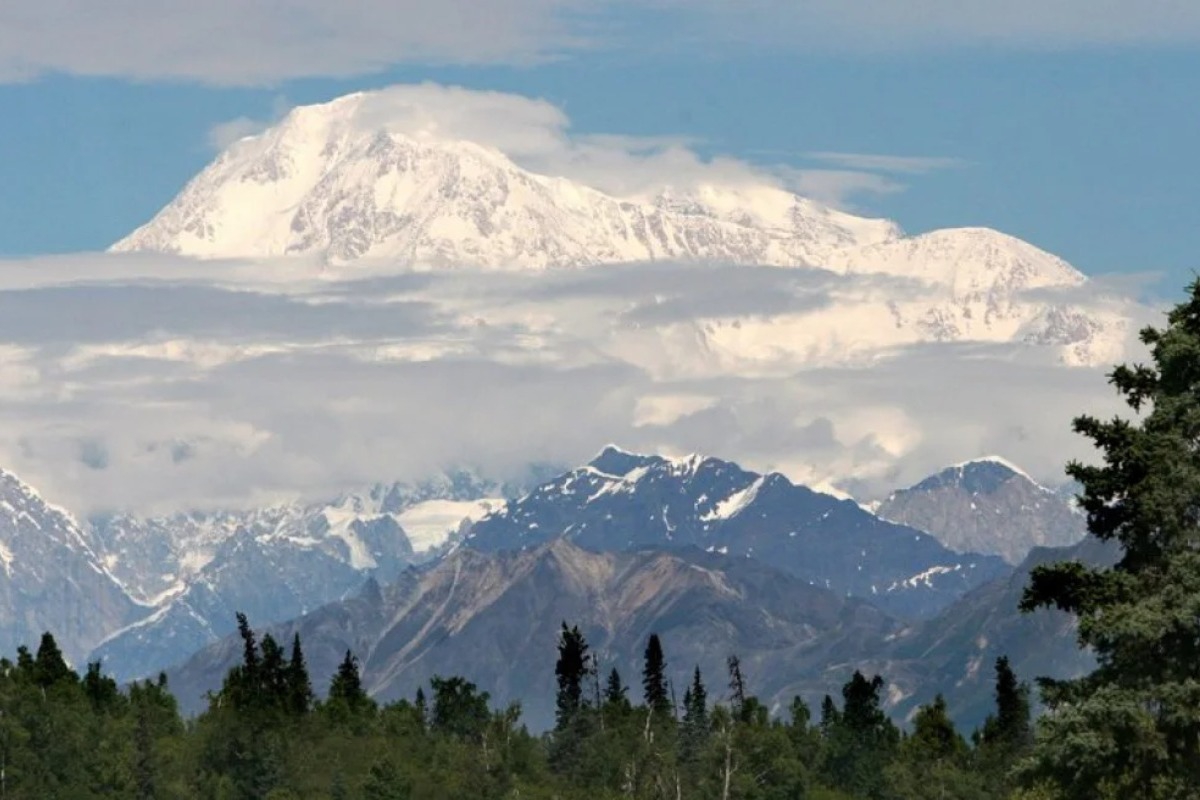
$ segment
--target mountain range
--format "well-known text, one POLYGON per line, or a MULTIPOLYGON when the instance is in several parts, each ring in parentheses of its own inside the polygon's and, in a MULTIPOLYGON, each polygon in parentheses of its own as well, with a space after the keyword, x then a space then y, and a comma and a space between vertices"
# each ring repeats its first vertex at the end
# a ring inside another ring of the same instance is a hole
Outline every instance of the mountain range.
POLYGON ((534 546, 562 536, 590 550, 693 547, 734 556, 755 558, 839 594, 867 598, 889 612, 906 617, 931 616, 968 590, 1008 571, 1001 560, 990 555, 953 553, 927 533, 881 520, 855 503, 796 485, 779 473, 760 475, 719 459, 696 456, 674 459, 629 453, 610 445, 584 466, 544 483, 473 525, 465 541, 470 548, 491 552, 534 546))
MULTIPOLYGON (((726 655, 736 651, 774 704, 797 692, 811 701, 838 687, 849 664, 877 669, 894 683, 888 706, 899 716, 936 690, 956 699, 965 715, 986 709, 986 660, 1004 652, 1025 668, 1071 672, 1088 661, 1070 644, 1071 620, 1048 613, 1025 619, 1014 610, 1029 567, 1053 557, 1101 559, 1090 540, 1066 550, 1035 549, 1014 572, 1000 557, 954 550, 929 533, 882 519, 855 502, 795 485, 779 474, 755 474, 721 458, 639 455, 610 445, 585 465, 519 489, 455 473, 419 485, 384 484, 325 503, 148 519, 112 514, 80 524, 7 472, 0 475, 0 547, 6 572, 3 647, 35 641, 43 629, 56 632, 73 663, 96 658, 121 679, 155 673, 198 653, 171 673, 185 702, 195 703, 221 676, 237 645, 230 639, 237 610, 281 635, 303 634, 315 675, 330 671, 347 647, 361 655, 370 687, 383 699, 405 695, 433 673, 464 672, 499 699, 523 699, 535 720, 545 720, 551 676, 540 671, 552 649, 558 622, 580 623, 603 658, 633 676, 641 643, 651 630, 663 634, 678 664, 718 672, 726 655), (1044 647, 1051 635, 1064 644, 1044 647)), ((1009 516, 1033 523, 1034 536, 1049 537, 1064 518, 1077 537, 1078 517, 1051 502, 1021 504, 1029 480, 1009 466, 994 459, 953 467, 896 495, 950 532, 968 528, 994 551, 1015 551, 1032 535, 1009 516), (966 495, 991 504, 982 511, 959 502, 966 495), (988 519, 999 520, 990 544, 983 534, 988 519)))
MULTIPOLYGON (((553 725, 555 648, 560 624, 578 625, 606 671, 614 667, 635 687, 647 636, 657 632, 663 641, 673 682, 679 687, 698 666, 714 687, 722 684, 728 655, 737 655, 753 691, 777 714, 797 695, 815 709, 825 694, 836 694, 855 668, 886 677, 885 707, 901 721, 937 694, 945 695, 958 724, 970 730, 991 711, 994 658, 1007 654, 1022 678, 1077 675, 1093 660, 1075 644, 1073 619, 1056 611, 1023 615, 1016 609, 1031 566, 1053 560, 1112 561, 1112 550, 1090 539, 1071 548, 1039 548, 1014 572, 970 592, 934 619, 907 625, 866 602, 811 585, 756 560, 687 548, 596 553, 559 538, 526 550, 486 554, 465 548, 426 570, 413 570, 386 588, 372 581, 354 597, 323 607, 294 621, 261 629, 283 642, 299 633, 318 689, 323 691, 347 649, 359 656, 365 687, 381 702, 410 696, 433 675, 465 674, 498 703, 521 701, 525 719, 538 730, 553 725)), ((241 641, 233 635, 202 650, 169 673, 170 682, 185 709, 200 711, 206 693, 219 688, 226 671, 241 659, 241 641)))

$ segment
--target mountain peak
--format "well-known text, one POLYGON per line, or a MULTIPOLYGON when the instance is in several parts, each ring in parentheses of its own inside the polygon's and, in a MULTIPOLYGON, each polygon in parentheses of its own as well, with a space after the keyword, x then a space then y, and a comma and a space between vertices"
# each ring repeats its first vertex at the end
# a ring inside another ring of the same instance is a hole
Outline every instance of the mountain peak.
POLYGON ((908 488, 895 492, 880 504, 878 512, 881 517, 924 530, 956 550, 969 550, 1000 555, 1012 564, 1018 564, 1034 546, 1062 546, 1073 544, 1083 537, 1085 530, 1083 518, 1076 513, 1069 499, 1039 484, 1017 466, 999 456, 986 456, 948 467, 908 488))
POLYGON ((666 187, 639 197, 617 197, 557 175, 537 174, 519 166, 497 148, 463 136, 452 119, 440 120, 437 111, 389 104, 386 92, 361 92, 316 105, 295 108, 275 127, 233 143, 148 223, 114 245, 112 249, 165 251, 200 257, 274 257, 300 254, 317 255, 334 264, 370 257, 426 266, 476 266, 499 269, 556 267, 670 259, 782 265, 819 263, 831 250, 885 241, 902 235, 892 222, 852 216, 797 196, 763 178, 760 184, 721 185, 709 182, 685 188, 666 187))

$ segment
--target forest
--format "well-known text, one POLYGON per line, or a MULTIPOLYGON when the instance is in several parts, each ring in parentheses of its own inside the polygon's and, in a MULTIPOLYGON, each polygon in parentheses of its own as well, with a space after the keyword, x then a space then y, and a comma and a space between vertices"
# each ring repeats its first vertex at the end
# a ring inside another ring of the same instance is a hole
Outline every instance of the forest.
POLYGON ((364 692, 355 655, 348 651, 321 700, 317 700, 298 636, 286 647, 267 635, 259 639, 243 615, 238 617, 244 656, 195 720, 182 718, 164 677, 120 687, 93 662, 81 677, 67 665, 51 633, 44 634, 35 654, 20 647, 15 661, 0 660, 0 798, 210 798, 218 800, 505 798, 743 798, 985 799, 1007 797, 1015 784, 1014 767, 1034 743, 1027 686, 1021 685, 1003 657, 996 662, 996 712, 968 739, 955 730, 941 698, 917 711, 907 732, 899 729, 882 710, 883 678, 853 673, 837 699, 826 697, 815 717, 800 699, 774 715, 756 699, 736 656, 729 656, 728 673, 710 683, 694 668, 679 699, 659 637, 648 637, 642 673, 631 686, 615 669, 602 675, 581 631, 563 624, 553 668, 557 681, 555 729, 537 736, 522 725, 520 706, 492 707, 488 695, 462 676, 434 676, 413 698, 379 705, 364 692))

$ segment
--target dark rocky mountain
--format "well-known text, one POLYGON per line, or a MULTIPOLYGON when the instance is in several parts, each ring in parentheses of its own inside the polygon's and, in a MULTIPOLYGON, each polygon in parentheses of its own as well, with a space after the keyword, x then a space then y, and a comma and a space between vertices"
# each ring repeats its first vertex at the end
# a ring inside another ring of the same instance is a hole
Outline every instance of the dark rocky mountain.
MULTIPOLYGON (((672 677, 680 686, 698 664, 714 688, 725 684, 725 659, 736 652, 757 693, 777 704, 791 701, 787 692, 798 690, 815 703, 825 691, 837 691, 855 662, 898 631, 900 624, 868 603, 821 589, 752 560, 689 550, 595 553, 560 539, 527 550, 484 554, 465 548, 425 571, 410 570, 397 583, 384 587, 373 581, 354 597, 269 630, 280 641, 300 633, 316 686, 323 691, 347 648, 361 657, 365 686, 380 700, 409 696, 432 675, 463 674, 491 693, 495 701, 521 700, 530 723, 542 728, 553 722, 555 645, 561 621, 579 625, 600 657, 604 671, 615 665, 630 684, 637 687, 642 650, 651 631, 662 636, 672 677)), ((241 657, 241 642, 232 636, 201 651, 170 675, 172 687, 186 708, 196 711, 206 690, 218 688, 225 671, 241 657)))
POLYGON ((1070 492, 1058 491, 1041 486, 1009 463, 997 458, 987 458, 961 464, 942 471, 909 488, 894 492, 875 511, 883 518, 928 532, 953 550, 999 555, 1012 564, 1020 564, 1035 546, 1070 546, 1082 540, 1086 532, 1086 518, 1074 508, 1070 492))
POLYGON ((706 551, 753 558, 834 592, 866 598, 893 614, 913 619, 935 615, 969 590, 1010 571, 996 556, 954 553, 925 532, 879 519, 855 503, 796 485, 779 473, 760 475, 723 460, 693 456, 682 460, 629 453, 610 446, 585 466, 560 475, 474 524, 466 540, 472 548, 487 552, 534 547, 561 535, 590 550, 605 551, 647 547, 696 547, 706 551))
MULTIPOLYGON (((1091 538, 1070 548, 1037 548, 1014 574, 975 589, 936 618, 907 626, 861 600, 840 596, 750 559, 703 552, 693 548, 596 553, 559 538, 531 549, 487 554, 463 548, 436 566, 410 570, 390 587, 371 581, 356 595, 282 625, 262 626, 280 641, 300 633, 317 690, 323 691, 347 648, 360 656, 367 689, 381 701, 410 695, 432 675, 464 674, 501 703, 520 700, 532 725, 545 728, 553 719, 555 645, 561 621, 579 625, 607 668, 615 665, 636 691, 645 639, 653 631, 663 638, 673 680, 681 683, 698 664, 713 687, 724 686, 726 656, 737 653, 754 690, 777 714, 798 694, 815 709, 824 693, 836 693, 855 668, 886 676, 886 708, 899 720, 908 719, 917 706, 943 693, 958 724, 972 730, 991 711, 995 658, 1008 654, 1021 679, 1074 676, 1091 667, 1091 657, 1076 647, 1074 619, 1055 611, 1021 614, 1017 606, 1030 569, 1038 563, 1075 559, 1094 564, 1113 562, 1115 550, 1091 538)), ((241 642, 232 635, 202 650, 170 674, 171 685, 187 710, 201 710, 205 692, 218 688, 225 672, 241 658, 241 642)))
POLYGON ((91 537, 68 513, 44 501, 37 492, 10 473, 0 469, 0 601, 0 650, 9 658, 22 643, 35 650, 44 630, 53 632, 67 659, 79 665, 88 651, 109 632, 150 611, 134 602, 108 570, 91 537))
POLYGON ((1093 656, 1077 647, 1075 617, 1049 608, 1025 615, 1017 608, 1032 569, 1038 565, 1060 561, 1075 561, 1094 566, 1111 566, 1119 556, 1119 546, 1088 537, 1073 546, 1060 548, 1035 548, 1012 575, 973 590, 936 618, 906 628, 880 649, 880 656, 864 663, 864 667, 877 670, 892 682, 892 713, 903 719, 938 693, 944 694, 959 723, 968 727, 979 725, 991 710, 995 659, 1006 654, 1018 676, 1032 684, 1038 676, 1064 678, 1081 674, 1095 666, 1093 656))

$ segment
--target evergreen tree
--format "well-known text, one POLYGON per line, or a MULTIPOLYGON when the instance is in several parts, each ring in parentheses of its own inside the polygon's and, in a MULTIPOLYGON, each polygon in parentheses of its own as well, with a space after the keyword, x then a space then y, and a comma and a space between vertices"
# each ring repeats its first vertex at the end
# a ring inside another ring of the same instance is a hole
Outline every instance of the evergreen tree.
POLYGON ((744 721, 744 717, 746 705, 746 690, 744 678, 741 671, 739 658, 735 655, 730 655, 727 662, 730 682, 730 696, 731 708, 735 718, 744 721))
POLYGON ((331 681, 328 697, 330 702, 339 704, 353 711, 364 707, 370 701, 362 687, 357 657, 348 649, 344 657, 331 681))
POLYGON ((286 679, 287 707, 290 712, 297 715, 303 715, 310 710, 314 697, 310 679, 301 645, 300 635, 296 632, 293 639, 291 654, 286 669, 286 679))
POLYGON ((88 663, 83 682, 84 691, 95 710, 109 712, 115 710, 119 705, 122 698, 116 681, 102 673, 100 661, 88 663))
POLYGON ((990 763, 991 771, 1002 775, 1008 771, 1025 752, 1032 743, 1032 729, 1028 687, 1020 683, 1010 665, 1007 657, 1001 656, 995 663, 995 694, 996 712, 987 718, 979 735, 981 751, 990 763))
POLYGON ((1133 420, 1117 417, 1107 422, 1085 414, 1074 421, 1074 429, 1095 443, 1105 463, 1095 467, 1072 461, 1066 471, 1083 487, 1079 497, 1092 536, 1121 544, 1121 558, 1113 567, 1092 568, 1076 562, 1040 566, 1033 571, 1022 605, 1025 610, 1050 605, 1077 615, 1079 643, 1092 649, 1099 665, 1091 674, 1073 681, 1043 683, 1043 697, 1050 711, 1040 726, 1030 778, 1046 780, 1063 798, 1136 797, 1144 799, 1195 797, 1200 790, 1200 642, 1196 621, 1200 616, 1200 371, 1200 282, 1199 278, 1188 287, 1188 298, 1169 313, 1166 328, 1144 328, 1140 338, 1150 349, 1152 363, 1117 366, 1109 379, 1137 417, 1133 420))
POLYGON ((604 701, 606 705, 617 707, 626 707, 629 705, 628 694, 628 688, 623 684, 622 679, 616 667, 612 667, 607 679, 604 696, 604 701))
POLYGON ((671 705, 667 683, 666 672, 666 661, 661 642, 657 634, 651 634, 644 653, 643 681, 644 699, 646 706, 657 713, 671 714, 671 705))
POLYGON ((282 648, 270 634, 264 634, 261 643, 261 665, 259 671, 258 689, 262 704, 274 709, 287 709, 289 705, 289 688, 287 680, 287 667, 282 648))
POLYGON ((882 678, 876 676, 869 681, 857 670, 843 688, 843 706, 840 713, 830 714, 823 770, 827 778, 833 786, 856 795, 872 798, 882 798, 886 785, 884 770, 889 763, 900 738, 899 731, 882 710, 880 693, 884 685, 882 678))
POLYGON ((686 761, 694 760, 699 756, 708 738, 709 726, 707 691, 702 680, 701 672, 697 664, 694 671, 692 682, 684 694, 684 712, 680 734, 681 757, 686 761))
POLYGON ((62 684, 75 683, 79 678, 68 666, 54 637, 49 632, 45 632, 42 636, 33 665, 36 682, 43 688, 48 688, 55 685, 62 684))
POLYGON ((556 730, 561 731, 569 727, 586 703, 583 696, 583 681, 588 672, 590 660, 586 640, 577 627, 568 628, 564 620, 562 626, 558 647, 558 659, 555 665, 555 672, 558 688, 556 698, 556 730))

